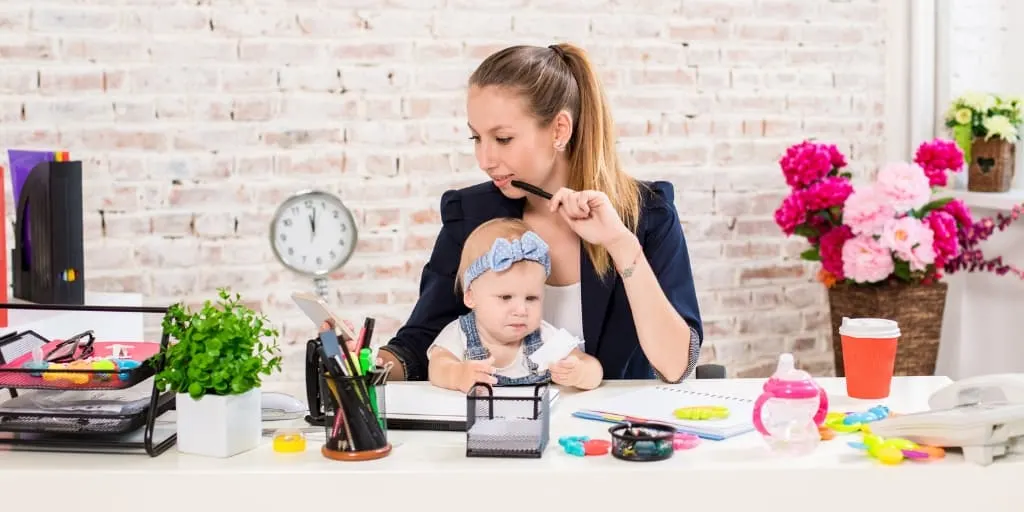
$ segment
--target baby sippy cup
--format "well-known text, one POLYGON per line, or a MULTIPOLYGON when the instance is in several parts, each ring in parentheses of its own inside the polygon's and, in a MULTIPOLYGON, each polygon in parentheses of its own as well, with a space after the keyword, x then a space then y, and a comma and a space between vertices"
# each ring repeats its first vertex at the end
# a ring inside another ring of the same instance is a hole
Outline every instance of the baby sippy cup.
POLYGON ((776 451, 794 454, 805 454, 814 450, 820 440, 819 426, 824 422, 828 409, 828 401, 826 392, 818 386, 807 372, 796 369, 792 354, 786 353, 780 355, 776 372, 764 385, 764 392, 755 402, 753 414, 753 423, 771 448, 776 451))

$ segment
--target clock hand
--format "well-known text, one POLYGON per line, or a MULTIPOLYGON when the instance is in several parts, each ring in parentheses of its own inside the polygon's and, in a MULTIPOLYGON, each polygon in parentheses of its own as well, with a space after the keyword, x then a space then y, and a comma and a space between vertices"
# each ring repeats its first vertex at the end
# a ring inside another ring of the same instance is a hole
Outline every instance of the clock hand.
POLYGON ((311 229, 311 240, 315 235, 316 227, 315 218, 315 214, 311 213, 309 218, 311 229))

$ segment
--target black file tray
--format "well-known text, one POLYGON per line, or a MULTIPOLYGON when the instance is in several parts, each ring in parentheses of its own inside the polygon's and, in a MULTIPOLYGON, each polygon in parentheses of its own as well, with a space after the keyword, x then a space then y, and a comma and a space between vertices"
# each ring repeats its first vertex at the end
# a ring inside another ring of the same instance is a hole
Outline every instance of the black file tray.
MULTIPOLYGON (((174 425, 157 427, 158 418, 175 407, 173 392, 160 392, 153 381, 148 407, 134 414, 115 414, 99 412, 37 412, 29 413, 0 411, 0 444, 38 451, 128 453, 141 451, 152 457, 158 456, 176 443, 176 429, 174 425)), ((166 314, 168 307, 71 305, 34 304, 30 303, 0 303, 1 309, 50 310, 117 313, 166 314)), ((159 371, 162 364, 161 358, 150 358, 119 385, 99 389, 125 389, 139 384, 159 371)), ((70 387, 59 382, 52 385, 40 384, 28 386, 32 389, 51 389, 69 391, 98 389, 90 386, 70 387)), ((166 331, 161 334, 159 354, 170 342, 166 331)), ((104 373, 104 370, 61 370, 66 372, 104 373)), ((8 373, 25 371, 20 369, 5 369, 8 373)), ((17 389, 3 386, 11 390, 13 396, 17 396, 17 389)))

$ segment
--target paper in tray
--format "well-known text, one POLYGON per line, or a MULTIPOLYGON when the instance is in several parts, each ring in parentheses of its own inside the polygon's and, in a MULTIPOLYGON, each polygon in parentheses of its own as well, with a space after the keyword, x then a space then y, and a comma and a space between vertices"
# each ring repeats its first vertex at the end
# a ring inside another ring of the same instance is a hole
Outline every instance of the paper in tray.
MULTIPOLYGON (((32 354, 26 354, 0 367, 0 388, 31 389, 122 389, 136 384, 154 373, 152 366, 144 363, 159 352, 160 342, 97 342, 93 343, 94 350, 93 359, 102 359, 111 354, 115 346, 127 347, 128 355, 127 359, 141 363, 135 369, 109 370, 87 369, 57 369, 39 370, 24 368, 25 363, 32 361, 32 354)), ((45 355, 61 341, 53 341, 43 346, 42 350, 45 355)))

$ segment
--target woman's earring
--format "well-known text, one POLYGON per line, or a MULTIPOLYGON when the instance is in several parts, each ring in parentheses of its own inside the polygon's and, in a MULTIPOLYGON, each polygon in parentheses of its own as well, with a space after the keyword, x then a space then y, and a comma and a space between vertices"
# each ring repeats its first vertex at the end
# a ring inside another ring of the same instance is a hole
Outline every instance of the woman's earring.
POLYGON ((554 146, 554 148, 558 151, 563 151, 565 148, 565 142, 556 140, 554 146))

